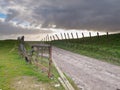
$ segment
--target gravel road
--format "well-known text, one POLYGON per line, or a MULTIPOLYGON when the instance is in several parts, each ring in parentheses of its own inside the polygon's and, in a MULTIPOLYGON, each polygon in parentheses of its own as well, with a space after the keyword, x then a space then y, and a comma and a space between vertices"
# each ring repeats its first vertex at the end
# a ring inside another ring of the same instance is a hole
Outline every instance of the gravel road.
POLYGON ((112 65, 108 63, 104 62, 91 58, 77 54, 61 49, 54 47, 53 48, 53 59, 57 64, 60 69, 73 79, 80 89, 81 87, 82 89, 83 90, 120 90, 120 67, 118 66, 112 65))

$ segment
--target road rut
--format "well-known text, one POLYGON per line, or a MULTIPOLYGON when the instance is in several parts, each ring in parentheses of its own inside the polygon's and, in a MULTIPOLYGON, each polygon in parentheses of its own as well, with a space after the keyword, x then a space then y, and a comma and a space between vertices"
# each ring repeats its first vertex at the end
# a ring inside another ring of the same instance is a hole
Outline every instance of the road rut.
POLYGON ((117 66, 104 62, 91 58, 81 55, 73 53, 69 51, 64 50, 59 48, 53 47, 53 59, 57 64, 60 69, 73 79, 78 86, 78 87, 83 89, 84 90, 118 90, 116 89, 120 90, 120 67, 118 66, 117 66))

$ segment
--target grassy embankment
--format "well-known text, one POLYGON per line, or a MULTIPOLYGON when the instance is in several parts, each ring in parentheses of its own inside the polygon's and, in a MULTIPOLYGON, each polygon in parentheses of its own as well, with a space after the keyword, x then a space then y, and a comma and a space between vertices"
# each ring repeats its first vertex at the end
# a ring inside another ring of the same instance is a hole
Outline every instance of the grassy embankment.
POLYGON ((108 62, 113 64, 120 65, 120 33, 118 34, 112 34, 107 37, 106 35, 101 36, 98 38, 97 36, 93 37, 89 38, 91 37, 80 38, 82 39, 66 40, 60 40, 52 41, 52 44, 60 48, 62 48, 76 53, 88 56, 94 58, 104 61, 108 62))
MULTIPOLYGON (((55 88, 54 85, 60 82, 56 79, 60 76, 59 75, 54 67, 53 72, 55 78, 52 80, 47 77, 47 74, 43 73, 42 72, 42 71, 35 66, 33 65, 27 64, 23 58, 18 54, 17 43, 17 41, 11 40, 7 40, 5 41, 0 41, 0 89, 5 90, 14 90, 13 85, 15 78, 24 76, 33 77, 37 78, 37 81, 41 82, 41 83, 46 85, 47 89, 49 87, 51 88, 48 90, 64 90, 64 88, 62 86, 55 88)), ((18 87, 19 89, 19 84, 18 87)), ((29 88, 27 89, 29 90, 29 88)))

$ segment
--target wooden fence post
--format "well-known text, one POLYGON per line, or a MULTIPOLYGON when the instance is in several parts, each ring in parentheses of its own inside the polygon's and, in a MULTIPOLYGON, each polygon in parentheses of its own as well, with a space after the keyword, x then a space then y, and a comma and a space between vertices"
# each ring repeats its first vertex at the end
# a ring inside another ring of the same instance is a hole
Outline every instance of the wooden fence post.
POLYGON ((50 45, 49 50, 49 67, 48 76, 50 79, 51 75, 51 71, 52 61, 52 47, 50 45))
POLYGON ((54 41, 55 39, 54 34, 53 36, 54 41))
POLYGON ((91 32, 89 32, 89 35, 91 39, 91 32))
POLYGON ((50 35, 50 39, 52 42, 52 37, 50 35))
POLYGON ((63 41, 63 36, 61 32, 61 38, 63 41))
POLYGON ((49 34, 48 36, 48 42, 49 40, 49 34))
POLYGON ((68 39, 70 39, 69 33, 67 33, 68 39))
POLYGON ((54 35, 57 37, 58 41, 59 39, 59 38, 57 34, 54 35))
POLYGON ((107 39, 109 35, 109 34, 107 31, 106 35, 107 33, 107 39))
POLYGON ((84 33, 82 33, 82 37, 84 38, 84 33))
POLYGON ((49 41, 49 35, 47 35, 47 41, 49 41))
POLYGON ((97 36, 99 39, 99 32, 97 32, 97 36))
POLYGON ((79 38, 78 35, 77 31, 76 34, 77 40, 79 38))
POLYGON ((24 36, 22 36, 20 40, 23 45, 24 43, 24 36))
POLYGON ((72 39, 74 39, 73 33, 71 32, 72 39))
POLYGON ((67 39, 66 36, 65 32, 64 35, 65 39, 67 39))

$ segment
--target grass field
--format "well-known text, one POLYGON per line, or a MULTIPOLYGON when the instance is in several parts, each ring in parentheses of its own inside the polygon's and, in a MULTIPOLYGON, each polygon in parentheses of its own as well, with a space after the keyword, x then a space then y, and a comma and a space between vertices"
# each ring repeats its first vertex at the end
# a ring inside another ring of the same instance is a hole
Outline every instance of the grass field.
MULTIPOLYGON (((0 41, 0 90, 2 89, 3 90, 15 90, 12 85, 15 79, 21 77, 26 77, 28 76, 27 80, 28 79, 30 78, 28 77, 35 77, 39 83, 40 81, 41 83, 46 85, 45 88, 51 87, 48 89, 51 90, 63 90, 65 89, 61 86, 57 88, 54 87, 55 82, 56 83, 60 83, 59 82, 57 79, 58 75, 59 76, 55 69, 55 67, 53 71, 53 72, 55 76, 56 79, 52 80, 48 78, 46 74, 42 73, 37 67, 33 65, 27 64, 23 58, 18 54, 17 43, 17 41, 11 40, 7 40, 3 41, 0 41)), ((32 89, 26 89, 28 90, 32 90, 32 89)), ((21 80, 21 81, 25 81, 23 80, 25 79, 21 80)), ((36 90, 34 88, 33 90, 36 90)), ((32 82, 31 80, 30 82, 32 82)), ((19 85, 17 86, 19 87, 19 85)), ((17 89, 19 90, 21 89, 17 89)))
POLYGON ((94 58, 104 61, 108 62, 113 64, 120 65, 120 33, 116 34, 112 34, 107 37, 108 36, 104 35, 99 37, 96 36, 94 37, 89 38, 91 37, 80 38, 82 39, 66 40, 60 40, 52 41, 51 43, 56 46, 60 48, 62 48, 76 53, 88 56, 94 58))

